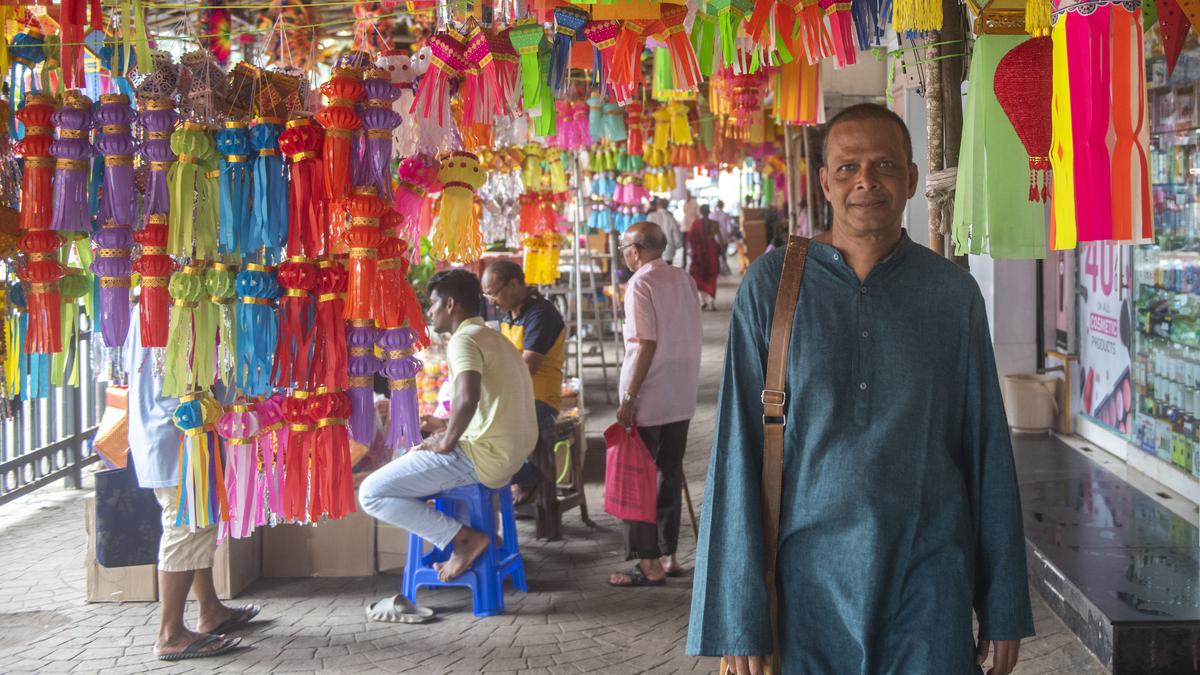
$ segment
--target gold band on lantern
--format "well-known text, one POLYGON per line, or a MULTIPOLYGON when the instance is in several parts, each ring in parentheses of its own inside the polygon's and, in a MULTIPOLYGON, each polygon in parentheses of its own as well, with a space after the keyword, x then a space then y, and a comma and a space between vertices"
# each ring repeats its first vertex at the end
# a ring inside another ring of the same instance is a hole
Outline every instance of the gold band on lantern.
POLYGON ((368 328, 373 327, 375 323, 373 319, 352 319, 347 321, 350 326, 358 328, 368 328))
POLYGON ((30 126, 26 128, 26 135, 53 135, 54 131, 53 127, 45 126, 30 126))
POLYGON ((166 248, 158 246, 143 246, 141 250, 142 254, 146 256, 153 255, 167 255, 166 248))
POLYGON ((193 122, 189 121, 184 123, 183 128, 190 131, 199 131, 203 132, 208 130, 208 126, 205 124, 193 122))
POLYGON ((348 380, 348 385, 350 388, 359 387, 373 387, 373 377, 369 376, 362 376, 360 377, 350 377, 348 380))
POLYGON ((25 157, 25 166, 32 168, 53 168, 55 161, 53 157, 25 157))
POLYGON ((245 296, 240 299, 243 304, 254 305, 269 305, 271 302, 271 300, 267 298, 261 298, 245 296))
POLYGON ((330 426, 337 426, 346 425, 347 421, 345 418, 335 418, 331 417, 329 418, 323 418, 317 421, 317 429, 324 428, 330 426))
POLYGON ((244 269, 248 271, 269 273, 273 270, 270 266, 266 266, 254 263, 245 263, 244 269))
POLYGON ((230 129, 239 129, 246 128, 246 123, 241 121, 226 121, 224 124, 225 128, 230 129))
POLYGON ((427 194, 427 190, 423 186, 407 181, 399 181, 399 187, 410 191, 419 196, 423 197, 427 194))
POLYGON ((58 283, 55 281, 52 282, 38 283, 30 283, 30 292, 39 294, 52 293, 58 291, 58 283))
POLYGON ((214 295, 209 298, 211 302, 215 304, 222 305, 229 305, 235 302, 236 298, 232 296, 224 297, 226 296, 218 296, 214 295))
POLYGON ((100 277, 100 288, 131 288, 131 281, 130 277, 100 277))
POLYGON ((402 390, 416 387, 416 378, 402 378, 404 379, 394 380, 389 382, 389 389, 394 390, 402 390))
MULTIPOLYGON (((392 108, 392 102, 380 99, 369 99, 366 104, 366 107, 371 108, 392 108)), ((390 130, 385 130, 390 135, 390 130)))
POLYGON ((285 122, 280 118, 268 116, 260 116, 253 119, 252 123, 256 125, 261 124, 270 124, 281 125, 285 122))
POLYGON ((310 396, 310 392, 303 390, 298 389, 293 392, 292 396, 297 399, 302 400, 307 400, 310 396))
POLYGON ((357 102, 353 99, 340 97, 333 97, 328 100, 328 107, 337 106, 344 106, 353 107, 357 102))
POLYGON ((327 393, 328 389, 325 385, 319 385, 316 389, 314 393, 320 395, 327 393))
POLYGON ((232 268, 230 265, 224 262, 214 261, 211 265, 212 269, 219 271, 228 271, 232 268))
POLYGON ((182 269, 182 274, 197 274, 201 272, 204 266, 198 261, 194 261, 194 265, 185 265, 182 269))
POLYGON ((131 129, 129 125, 113 124, 108 125, 102 125, 101 128, 102 133, 107 134, 126 134, 131 132, 131 129))
POLYGON ((155 224, 166 225, 168 222, 168 215, 164 213, 157 213, 151 214, 147 217, 147 224, 155 224))
POLYGON ((78 171, 88 169, 88 164, 87 160, 59 158, 55 162, 56 169, 61 170, 78 171))
POLYGON ((397 359, 401 359, 413 356, 414 352, 412 349, 403 349, 399 350, 389 350, 385 352, 385 355, 388 360, 397 359))
POLYGON ((314 431, 315 427, 311 425, 305 424, 298 424, 294 423, 289 425, 290 431, 298 433, 306 433, 314 431))
POLYGON ((193 164, 198 162, 197 156, 190 154, 185 153, 178 155, 177 161, 181 163, 188 164, 193 164))
POLYGON ((133 162, 132 156, 126 155, 116 155, 118 156, 105 157, 104 161, 105 167, 126 166, 130 166, 133 162))
POLYGON ((353 247, 349 249, 349 256, 352 258, 375 258, 379 255, 377 249, 370 248, 353 247))
POLYGON ((151 171, 168 171, 173 163, 174 162, 168 161, 153 161, 149 163, 151 171))
POLYGON ((234 404, 230 406, 229 410, 234 413, 242 413, 251 412, 252 406, 245 404, 234 404))
POLYGON ((186 403, 197 400, 202 396, 202 392, 194 392, 187 394, 180 397, 180 403, 186 403))
POLYGON ((163 276, 163 277, 141 276, 141 288, 168 287, 168 277, 163 276))
POLYGON ((380 218, 374 217, 355 216, 350 218, 350 225, 378 225, 380 222, 380 218))
POLYGON ((172 132, 170 131, 152 131, 147 134, 149 140, 169 140, 171 136, 172 132))
POLYGON ((174 108, 174 104, 172 100, 168 98, 154 98, 148 100, 145 104, 147 109, 154 111, 171 110, 174 108))
POLYGON ((108 94, 102 94, 99 98, 99 102, 102 104, 122 104, 127 105, 131 102, 129 98, 126 94, 113 93, 108 94))
POLYGON ((288 289, 284 292, 286 297, 307 298, 309 294, 307 291, 300 289, 288 289))
POLYGON ((64 128, 59 130, 59 138, 75 139, 79 139, 83 138, 85 133, 83 130, 77 129, 64 128))
POLYGON ((292 155, 289 159, 293 162, 298 162, 310 159, 314 159, 318 157, 318 153, 314 151, 303 151, 292 155))
POLYGON ((177 299, 172 302, 174 306, 186 309, 190 308, 194 308, 198 307, 198 303, 192 301, 181 299, 177 299))
POLYGON ((57 252, 36 252, 34 253, 29 253, 28 258, 30 262, 57 261, 58 257, 57 252))
POLYGON ((252 445, 256 442, 254 438, 242 437, 231 437, 225 439, 225 442, 230 445, 252 445))
POLYGON ((349 349, 349 356, 371 356, 373 353, 373 349, 369 347, 353 347, 349 349))
POLYGON ((326 293, 317 296, 317 302, 327 302, 339 300, 344 300, 345 296, 345 293, 326 293))
POLYGON ((387 270, 396 269, 401 267, 402 263, 399 258, 387 258, 379 261, 377 265, 377 271, 387 270))
POLYGON ((301 255, 291 256, 287 257, 287 262, 303 264, 309 263, 309 260, 305 256, 301 255))
POLYGON ((279 153, 278 149, 272 148, 263 148, 258 151, 258 156, 262 157, 265 156, 277 156, 279 153))
POLYGON ((386 140, 392 138, 392 134, 391 130, 383 129, 372 129, 367 132, 367 138, 370 139, 386 140))
POLYGON ((125 248, 101 248, 97 250, 97 255, 100 257, 125 257, 131 255, 131 249, 125 248))
POLYGON ((206 178, 211 179, 215 179, 219 178, 220 174, 220 170, 212 170, 204 174, 206 178))
POLYGON ((326 129, 326 134, 338 138, 349 139, 355 134, 350 130, 336 128, 326 129))
POLYGON ((224 158, 227 163, 235 164, 238 163, 244 163, 248 160, 248 156, 242 155, 225 155, 224 158))
POLYGON ((334 267, 335 263, 334 261, 326 259, 318 260, 318 269, 326 269, 334 267))
POLYGON ((260 434, 268 434, 278 430, 282 429, 284 425, 282 421, 279 421, 267 427, 260 429, 260 434))
POLYGON ((312 123, 311 119, 304 117, 300 117, 287 121, 285 126, 289 129, 308 125, 312 123))

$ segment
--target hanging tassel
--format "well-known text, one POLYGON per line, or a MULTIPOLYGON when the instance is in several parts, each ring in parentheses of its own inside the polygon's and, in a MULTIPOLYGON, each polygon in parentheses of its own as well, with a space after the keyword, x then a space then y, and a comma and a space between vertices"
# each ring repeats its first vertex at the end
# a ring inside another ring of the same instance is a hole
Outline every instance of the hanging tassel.
POLYGON ((741 24, 746 16, 754 8, 754 0, 710 0, 710 9, 715 10, 718 24, 719 45, 723 66, 728 67, 736 61, 737 51, 737 40, 741 24))
POLYGON ((381 331, 377 343, 385 358, 381 372, 389 379, 390 401, 389 429, 387 439, 388 447, 394 449, 407 449, 421 443, 419 404, 415 378, 423 364, 413 356, 414 339, 417 335, 412 328, 398 328, 381 331))
POLYGON ((691 32, 689 38, 697 58, 700 71, 705 78, 710 77, 713 71, 715 37, 717 26, 717 18, 698 3, 691 32))
POLYGON ((424 155, 414 155, 401 160, 397 173, 398 186, 394 194, 394 208, 401 217, 402 227, 401 236, 415 252, 420 238, 420 211, 429 194, 435 189, 440 190, 440 184, 437 177, 439 166, 432 158, 424 155))
POLYGON ((303 522, 307 521, 309 488, 311 467, 311 450, 316 429, 308 408, 309 391, 295 390, 282 404, 283 416, 288 428, 283 495, 283 515, 288 522, 303 522))
POLYGON ((624 21, 614 49, 612 70, 608 82, 614 100, 620 104, 628 103, 634 96, 641 81, 641 59, 645 44, 647 30, 657 22, 650 20, 630 20, 624 21))
POLYGON ((1028 0, 1025 4, 1025 12, 1024 21, 1025 29, 1032 37, 1045 37, 1050 35, 1051 21, 1051 0, 1028 0))
POLYGON ((472 17, 468 19, 466 33, 467 41, 463 56, 468 66, 464 76, 460 90, 464 118, 469 124, 490 124, 493 115, 503 114, 504 109, 497 77, 498 72, 488 35, 482 31, 472 17))
POLYGON ((940 0, 892 0, 892 15, 893 27, 897 33, 925 33, 940 30, 943 24, 942 5, 940 0))
POLYGON ((236 288, 240 301, 237 308, 238 331, 237 340, 238 358, 236 378, 237 386, 248 396, 263 396, 271 393, 271 360, 276 350, 278 337, 278 321, 271 303, 279 296, 279 286, 270 267, 247 263, 236 277, 236 288))
POLYGON ((695 91, 703 77, 694 49, 684 30, 684 23, 689 10, 681 5, 663 4, 660 20, 664 28, 662 34, 666 39, 676 89, 695 91))
POLYGON ((431 56, 429 68, 419 82, 418 89, 409 114, 415 113, 419 110, 422 117, 430 118, 436 105, 436 120, 439 125, 444 124, 449 117, 448 111, 451 92, 451 84, 468 66, 463 55, 466 46, 456 33, 446 32, 435 35, 430 41, 431 56))
POLYGON ((208 296, 201 269, 189 265, 172 275, 168 289, 172 298, 169 335, 164 373, 163 395, 177 397, 193 390, 193 384, 196 380, 193 364, 193 356, 199 336, 196 326, 196 315, 201 299, 208 296))
POLYGON ((688 105, 678 102, 673 102, 666 106, 669 118, 671 142, 678 146, 690 146, 693 142, 693 135, 688 120, 688 105))
POLYGON ((374 347, 378 334, 373 320, 349 319, 346 326, 348 353, 349 386, 346 393, 351 404, 351 413, 349 417, 349 429, 351 437, 358 442, 369 447, 373 441, 375 429, 374 387, 374 376, 381 369, 381 361, 375 356, 374 347))
POLYGON ((96 153, 88 140, 88 131, 92 125, 92 100, 75 91, 69 91, 64 99, 63 107, 53 114, 52 121, 59 130, 59 138, 50 146, 50 153, 55 159, 54 196, 54 209, 51 226, 57 232, 87 232, 91 230, 88 203, 89 160, 96 153))
POLYGON ((237 358, 237 338, 236 319, 234 306, 237 298, 235 270, 229 265, 222 262, 214 262, 205 273, 205 282, 209 302, 218 315, 215 320, 217 338, 217 350, 216 369, 220 379, 227 386, 232 386, 235 381, 237 358))
POLYGON ((325 513, 334 520, 340 519, 356 510, 354 494, 347 419, 351 411, 351 404, 346 394, 339 392, 324 392, 320 390, 309 400, 309 414, 316 422, 316 439, 313 454, 313 483, 311 493, 310 519, 315 520, 325 513))
POLYGON ((253 406, 260 426, 257 441, 258 454, 262 468, 262 486, 259 491, 266 495, 260 500, 263 505, 257 525, 273 525, 285 516, 285 508, 284 489, 286 481, 286 449, 289 444, 288 430, 285 425, 283 407, 286 399, 282 394, 278 394, 257 403, 253 406))
POLYGON ((251 203, 250 156, 250 136, 245 123, 238 121, 228 121, 216 134, 217 151, 221 154, 219 184, 220 203, 219 214, 219 250, 223 253, 242 253, 249 243, 251 203))
POLYGON ((829 0, 820 0, 820 7, 824 10, 832 37, 832 45, 839 69, 857 63, 857 49, 854 43, 854 29, 851 11, 852 3, 847 1, 829 0))
POLYGON ((228 533, 235 539, 247 538, 252 535, 257 521, 256 502, 258 463, 256 437, 259 430, 259 422, 251 404, 233 404, 221 417, 217 429, 218 433, 224 440, 224 447, 227 466, 224 486, 229 512, 227 525, 228 533))
POLYGON ((131 255, 133 239, 130 228, 109 220, 92 235, 92 240, 96 246, 96 259, 91 266, 92 272, 100 277, 100 287, 99 294, 101 331, 107 347, 121 347, 128 333, 130 318, 130 278, 132 270, 131 255))
POLYGON ((347 299, 345 314, 346 320, 368 320, 372 318, 372 293, 376 292, 376 281, 378 250, 383 238, 380 228, 380 219, 386 207, 385 203, 375 195, 374 187, 357 187, 348 205, 349 225, 343 238, 344 243, 349 251, 347 299))
POLYGON ((150 171, 143 206, 143 214, 169 214, 171 210, 170 193, 168 187, 168 171, 177 158, 172 150, 172 132, 178 120, 178 116, 170 99, 155 99, 143 100, 142 109, 138 116, 138 123, 145 131, 145 139, 141 148, 142 154, 148 162, 150 171))
POLYGON ((206 260, 193 261, 198 265, 198 275, 201 276, 202 291, 198 300, 194 318, 194 345, 192 357, 192 368, 193 378, 191 384, 192 388, 205 389, 212 387, 216 380, 217 342, 221 316, 219 305, 212 301, 207 282, 207 273, 204 267, 206 260))
POLYGON ((350 168, 352 140, 363 124, 354 107, 363 97, 364 89, 357 71, 336 67, 330 80, 321 85, 321 93, 327 97, 327 106, 315 117, 325 130, 323 145, 324 177, 326 201, 331 207, 344 199, 350 187, 350 168))
MULTIPOLYGON (((543 138, 553 136, 557 133, 557 108, 554 104, 554 100, 548 83, 544 79, 539 81, 539 100, 542 104, 537 115, 532 118, 535 124, 534 135, 543 138)), ((549 49, 543 49, 539 54, 539 72, 547 72, 549 67, 550 53, 549 49)))
POLYGON ((263 263, 270 264, 287 241, 288 231, 288 195, 287 172, 278 148, 280 136, 283 130, 281 119, 270 117, 256 117, 250 129, 251 146, 256 152, 251 169, 253 206, 247 246, 243 247, 242 256, 247 257, 261 254, 263 263))
POLYGON ((377 271, 377 288, 373 298, 373 313, 375 324, 384 329, 403 325, 404 317, 401 299, 403 279, 402 261, 408 246, 392 231, 387 231, 379 250, 379 261, 377 271))
POLYGON ((443 162, 438 176, 443 185, 440 207, 431 245, 431 253, 436 259, 449 262, 466 263, 478 260, 483 248, 482 236, 473 209, 475 192, 483 184, 485 176, 475 155, 464 152, 456 152, 447 157, 443 162))
POLYGON ((317 284, 317 266, 302 256, 289 257, 279 268, 278 281, 284 293, 280 303, 278 343, 275 358, 273 380, 278 388, 286 388, 301 385, 309 381, 310 371, 309 353, 311 349, 313 300, 311 295, 317 284))
POLYGON ((18 243, 19 249, 26 254, 28 263, 18 272, 18 277, 29 285, 26 305, 30 320, 24 348, 27 353, 52 353, 61 349, 61 300, 57 283, 64 273, 64 266, 59 262, 57 252, 63 241, 62 237, 51 230, 53 215, 52 185, 55 163, 50 153, 53 137, 52 118, 55 112, 52 98, 39 94, 28 95, 16 117, 25 126, 25 136, 14 148, 15 154, 24 158, 21 191, 20 229, 24 232, 18 243))
POLYGON ((392 109, 392 104, 399 94, 392 86, 386 71, 379 69, 367 70, 364 82, 366 105, 359 113, 366 135, 366 142, 363 160, 369 177, 366 183, 373 186, 380 197, 388 201, 392 200, 391 164, 393 131, 401 123, 401 116, 392 109))
POLYGON ((348 286, 348 273, 341 264, 333 260, 323 259, 318 262, 319 269, 315 291, 316 295, 316 313, 314 331, 312 364, 309 383, 311 389, 321 386, 336 390, 344 389, 348 385, 346 336, 344 328, 346 291, 348 286))
POLYGON ((621 26, 619 21, 610 20, 589 21, 584 27, 582 32, 593 48, 593 65, 592 82, 593 86, 600 87, 600 92, 593 94, 603 100, 603 95, 613 64, 614 52, 621 26))
POLYGON ((214 256, 217 250, 215 223, 211 215, 200 216, 201 204, 207 201, 197 197, 208 190, 202 183, 208 180, 206 164, 216 158, 215 144, 205 125, 191 122, 187 122, 171 135, 171 148, 177 159, 167 170, 167 180, 170 197, 168 252, 174 255, 202 258, 214 256))
POLYGON ((168 286, 169 280, 176 268, 175 262, 167 253, 167 216, 163 214, 151 214, 145 227, 133 235, 141 250, 140 257, 132 264, 133 270, 140 275, 140 298, 139 305, 141 341, 145 348, 163 348, 168 344, 171 297, 168 286))
POLYGON ((542 80, 538 56, 545 39, 545 32, 541 24, 532 19, 524 19, 516 22, 508 31, 509 38, 513 47, 519 55, 523 98, 523 110, 531 116, 539 114, 543 103, 540 98, 542 80))
POLYGON ((224 482, 215 475, 213 454, 219 455, 219 449, 210 445, 206 428, 205 407, 201 400, 203 393, 192 393, 181 397, 179 406, 173 414, 174 423, 183 433, 180 449, 180 479, 178 491, 178 511, 175 525, 193 531, 219 524, 223 519, 221 509, 212 509, 211 492, 220 492, 224 482))
POLYGON ((568 5, 554 8, 555 32, 546 82, 554 93, 561 95, 565 93, 568 82, 567 75, 573 43, 580 38, 580 32, 590 18, 588 12, 577 7, 568 5))
POLYGON ((314 257, 324 254, 329 248, 329 236, 326 197, 321 159, 321 153, 325 135, 323 129, 309 118, 299 117, 288 121, 285 129, 280 136, 278 145, 289 161, 291 174, 289 206, 290 210, 287 252, 290 257, 303 256, 314 257))

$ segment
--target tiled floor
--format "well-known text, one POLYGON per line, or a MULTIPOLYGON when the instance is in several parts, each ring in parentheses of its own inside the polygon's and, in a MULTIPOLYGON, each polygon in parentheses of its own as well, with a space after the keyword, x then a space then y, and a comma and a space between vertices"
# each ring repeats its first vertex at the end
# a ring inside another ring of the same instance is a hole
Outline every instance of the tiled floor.
MULTIPOLYGON (((227 657, 174 664, 157 662, 150 653, 157 624, 157 604, 85 604, 81 493, 49 489, 0 509, 0 672, 219 672, 604 673, 715 672, 716 661, 684 656, 691 582, 674 579, 667 587, 643 590, 614 589, 605 584, 608 572, 624 566, 619 523, 602 512, 599 484, 588 489, 596 529, 584 528, 575 512, 567 513, 564 541, 552 543, 533 541, 531 524, 520 525, 531 593, 507 595, 508 612, 500 617, 475 620, 465 591, 423 591, 420 602, 438 610, 440 621, 419 626, 372 624, 362 612, 367 603, 398 591, 398 578, 260 580, 239 601, 263 604, 262 620, 244 634, 246 647, 227 657)), ((699 410, 691 427, 686 472, 698 508, 701 497, 729 312, 704 314, 705 351, 699 410)), ((1026 642, 1017 673, 1077 675, 1105 672, 1034 594, 1038 636, 1026 642)), ((593 404, 592 433, 597 435, 612 418, 611 408, 593 404)), ((694 541, 686 519, 680 548, 684 565, 690 569, 694 541)), ((723 278, 720 303, 727 311, 734 287, 723 278)))

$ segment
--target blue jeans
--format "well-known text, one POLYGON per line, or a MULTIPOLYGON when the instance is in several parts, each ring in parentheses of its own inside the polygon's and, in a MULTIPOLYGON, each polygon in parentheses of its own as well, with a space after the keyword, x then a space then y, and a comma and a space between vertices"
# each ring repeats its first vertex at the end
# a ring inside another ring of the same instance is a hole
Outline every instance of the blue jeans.
MULTIPOLYGON (((539 440, 538 447, 540 448, 543 442, 548 442, 546 436, 554 430, 557 421, 558 411, 548 404, 541 401, 535 401, 535 407, 539 432, 539 440)), ((512 483, 525 489, 532 489, 541 479, 541 473, 534 462, 527 459, 512 479, 512 483)))
POLYGON ((457 444, 451 453, 411 450, 369 475, 363 482, 359 491, 359 500, 364 512, 381 521, 414 533, 439 548, 447 547, 464 524, 438 511, 421 498, 453 488, 478 483, 479 479, 474 465, 457 444))

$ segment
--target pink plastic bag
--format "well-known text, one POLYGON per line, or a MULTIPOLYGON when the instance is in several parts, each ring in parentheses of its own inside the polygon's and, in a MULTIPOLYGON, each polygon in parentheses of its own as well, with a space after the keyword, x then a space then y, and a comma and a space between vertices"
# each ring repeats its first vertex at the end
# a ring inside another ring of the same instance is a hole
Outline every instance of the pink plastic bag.
POLYGON ((628 432, 621 424, 613 424, 604 433, 607 450, 604 507, 606 512, 620 519, 656 523, 657 499, 657 467, 647 448, 638 435, 636 428, 628 432))

